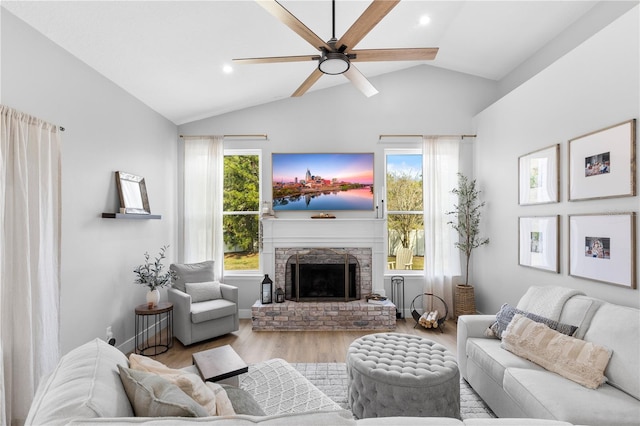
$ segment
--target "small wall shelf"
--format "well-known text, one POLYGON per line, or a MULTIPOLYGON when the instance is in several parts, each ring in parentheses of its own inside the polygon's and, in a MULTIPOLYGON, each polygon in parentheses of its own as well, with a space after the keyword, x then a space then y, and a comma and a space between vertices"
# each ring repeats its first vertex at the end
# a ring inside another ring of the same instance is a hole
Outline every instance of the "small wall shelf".
POLYGON ((133 214, 113 213, 102 213, 102 218, 117 219, 132 219, 136 220, 145 219, 161 219, 161 215, 147 214, 133 214))

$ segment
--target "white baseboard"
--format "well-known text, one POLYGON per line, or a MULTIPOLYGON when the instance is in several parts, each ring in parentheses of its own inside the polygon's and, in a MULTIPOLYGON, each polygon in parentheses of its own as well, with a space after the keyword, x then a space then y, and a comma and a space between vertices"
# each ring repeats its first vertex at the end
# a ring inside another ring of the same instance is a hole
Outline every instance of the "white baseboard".
MULTIPOLYGON (((134 335, 120 344, 115 347, 125 354, 128 354, 134 352, 135 346, 135 335, 134 335)), ((152 323, 147 327, 145 335, 149 336, 152 335, 152 330, 158 323, 152 323)), ((166 324, 167 318, 163 317, 159 323, 160 330, 162 331, 166 328, 166 324)))

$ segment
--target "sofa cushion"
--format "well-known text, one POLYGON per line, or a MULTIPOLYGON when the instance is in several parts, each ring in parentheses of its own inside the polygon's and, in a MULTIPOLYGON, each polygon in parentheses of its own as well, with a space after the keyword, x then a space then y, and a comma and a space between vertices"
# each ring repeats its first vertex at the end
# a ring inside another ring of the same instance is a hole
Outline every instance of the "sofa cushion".
POLYGON ((466 350, 468 357, 474 361, 481 369, 499 385, 502 384, 504 373, 507 368, 529 368, 537 370, 544 370, 543 368, 502 348, 500 340, 481 338, 469 338, 466 343, 466 350))
POLYGON ((207 411, 176 386, 167 380, 155 374, 118 366, 121 380, 125 390, 136 416, 141 417, 208 417, 207 411))
MULTIPOLYGON (((262 417, 243 415, 227 417, 187 418, 183 419, 169 418, 161 418, 149 419, 141 418, 125 419, 121 422, 116 419, 106 419, 102 422, 98 421, 94 424, 125 426, 133 424, 140 424, 146 426, 170 426, 199 424, 204 425, 229 426, 253 426, 257 424, 267 426, 299 426, 303 425, 320 426, 354 426, 361 423, 354 419, 352 413, 346 410, 338 411, 313 411, 298 413, 286 413, 262 417)), ((394 426, 403 425, 416 426, 416 419, 406 418, 379 418, 377 422, 371 424, 394 426)), ((426 424, 441 425, 464 425, 461 421, 454 419, 438 419, 431 423, 426 424)), ((87 426, 84 422, 71 422, 68 424, 87 426)), ((425 421, 426 417, 417 420, 425 421)))
POLYGON ((576 325, 578 328, 576 332, 573 336, 577 338, 583 339, 588 328, 595 313, 603 302, 597 299, 585 296, 577 295, 567 300, 563 308, 559 321, 563 323, 576 325))
POLYGON ((605 384, 594 390, 586 388, 549 371, 515 368, 511 368, 506 371, 503 384, 505 392, 522 407, 529 417, 552 419, 560 419, 578 425, 637 425, 640 417, 640 405, 636 399, 609 385, 605 384))
POLYGON ((584 339, 613 349, 613 354, 605 372, 609 384, 623 390, 636 398, 640 400, 640 313, 638 309, 607 303, 603 303, 595 314, 585 335, 584 339))
POLYGON ((191 304, 191 319, 193 323, 200 323, 215 319, 221 318, 237 314, 237 305, 234 303, 224 299, 218 299, 216 300, 211 300, 191 304))
POLYGON ((571 325, 562 323, 531 313, 515 308, 506 303, 504 303, 496 316, 496 321, 489 327, 494 336, 500 339, 511 321, 516 314, 520 314, 536 322, 545 324, 550 328, 566 335, 573 335, 576 331, 578 327, 571 325))
POLYGON ((53 372, 40 386, 36 397, 32 403, 26 422, 27 425, 45 425, 65 424, 72 418, 121 417, 133 417, 133 411, 119 377, 118 366, 128 366, 126 355, 98 338, 74 349, 63 356, 53 372))
POLYGON ((181 291, 186 293, 185 283, 189 282, 192 283, 214 281, 214 261, 203 261, 205 262, 186 264, 171 264, 170 269, 176 272, 177 278, 173 282, 172 287, 176 288, 181 291))
POLYGON ((193 303, 195 303, 209 300, 213 300, 222 298, 222 295, 219 281, 208 281, 210 282, 193 283, 185 282, 186 291, 191 297, 193 303))
POLYGON ((503 335, 502 344, 504 348, 515 354, 530 360, 543 367, 560 375, 594 390, 606 380, 603 373, 610 359, 611 351, 603 346, 564 335, 544 325, 533 321, 517 313, 503 335))

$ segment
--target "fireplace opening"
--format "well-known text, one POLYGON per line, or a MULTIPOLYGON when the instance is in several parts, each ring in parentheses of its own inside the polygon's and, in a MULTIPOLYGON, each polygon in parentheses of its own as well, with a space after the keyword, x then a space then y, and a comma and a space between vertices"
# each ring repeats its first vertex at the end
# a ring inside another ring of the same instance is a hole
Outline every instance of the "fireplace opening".
POLYGON ((356 264, 347 264, 347 268, 342 264, 302 264, 298 265, 292 264, 291 276, 294 283, 298 282, 298 286, 292 286, 292 293, 291 298, 298 300, 321 299, 332 299, 334 298, 352 300, 356 299, 356 264), (345 278, 345 269, 347 269, 347 276, 345 278), (297 273, 296 268, 299 272, 299 280, 297 273))
POLYGON ((360 296, 360 270, 357 258, 347 253, 342 253, 332 249, 314 249, 304 253, 298 253, 289 257, 287 264, 287 270, 285 284, 285 298, 289 300, 302 301, 341 301, 358 300, 360 296))

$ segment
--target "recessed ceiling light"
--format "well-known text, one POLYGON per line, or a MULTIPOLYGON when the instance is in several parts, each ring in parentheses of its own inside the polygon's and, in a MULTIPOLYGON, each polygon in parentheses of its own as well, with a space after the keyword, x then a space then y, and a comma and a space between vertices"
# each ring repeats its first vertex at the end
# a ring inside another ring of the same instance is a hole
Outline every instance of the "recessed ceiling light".
POLYGON ((422 26, 424 26, 428 25, 431 19, 428 15, 422 15, 419 20, 419 24, 422 26))
POLYGON ((229 65, 224 65, 223 68, 223 72, 226 74, 231 74, 233 72, 233 68, 229 65))

